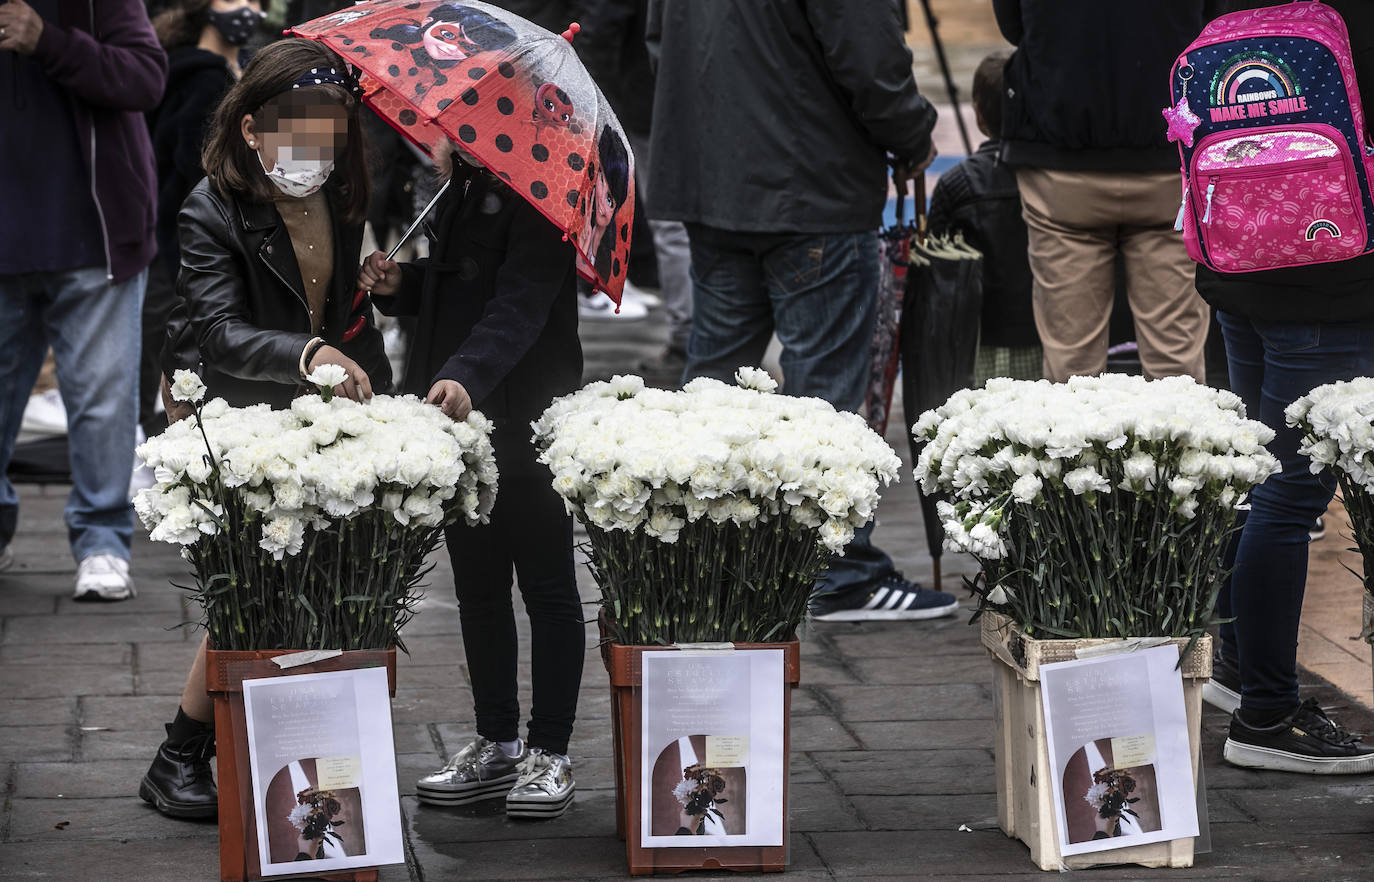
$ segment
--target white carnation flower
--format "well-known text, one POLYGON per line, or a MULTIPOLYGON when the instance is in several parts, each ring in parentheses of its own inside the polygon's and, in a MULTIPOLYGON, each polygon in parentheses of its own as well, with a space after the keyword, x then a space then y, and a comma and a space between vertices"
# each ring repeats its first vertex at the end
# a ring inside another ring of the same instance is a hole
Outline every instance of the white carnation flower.
POLYGON ((319 387, 332 388, 341 384, 348 379, 348 372, 343 366, 330 363, 326 363, 317 366, 306 376, 306 381, 319 387))
POLYGON ((206 391, 206 386, 199 376, 192 371, 178 368, 174 372, 171 387, 171 393, 174 400, 182 402, 200 402, 206 391))

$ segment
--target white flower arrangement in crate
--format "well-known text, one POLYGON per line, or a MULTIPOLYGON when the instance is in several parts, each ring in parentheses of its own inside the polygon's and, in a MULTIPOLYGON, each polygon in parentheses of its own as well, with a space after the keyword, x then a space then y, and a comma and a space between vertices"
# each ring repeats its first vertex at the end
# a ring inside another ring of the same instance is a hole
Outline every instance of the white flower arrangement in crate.
POLYGON ((1223 555, 1249 491, 1279 468, 1264 446, 1274 435, 1264 424, 1247 419, 1240 398, 1181 377, 1151 381, 1127 375, 1073 378, 1064 384, 993 379, 983 389, 958 391, 944 405, 921 414, 912 431, 923 446, 914 470, 925 491, 946 496, 938 505, 949 550, 971 553, 983 567, 983 575, 969 585, 979 599, 979 614, 989 610, 1009 616, 1027 634, 1041 638, 1199 636, 1214 619, 1214 602, 1225 575, 1223 555))
POLYGON ((603 609, 622 644, 655 644, 700 641, 762 642, 788 640, 804 617, 817 574, 874 515, 880 488, 897 479, 901 460, 856 414, 839 412, 822 400, 773 394, 777 384, 762 370, 742 367, 733 386, 701 377, 675 393, 646 387, 638 376, 619 376, 555 401, 533 425, 541 461, 552 469, 554 488, 588 531, 591 568, 603 594, 603 609))
MULTIPOLYGON (((1286 423, 1302 433, 1298 451, 1309 458, 1314 475, 1330 468, 1338 483, 1343 503, 1349 515, 1354 539, 1363 559, 1362 581, 1367 592, 1374 596, 1374 378, 1362 377, 1317 387, 1290 405, 1285 411, 1286 423)), ((1362 637, 1374 643, 1374 622, 1367 622, 1362 637)))
POLYGON ((212 645, 219 650, 294 649, 382 649, 401 644, 397 633, 413 612, 426 556, 437 547, 444 526, 461 518, 472 524, 486 522, 495 500, 498 475, 490 439, 492 424, 476 411, 459 423, 414 397, 375 396, 367 405, 331 395, 344 370, 326 364, 308 377, 321 393, 299 396, 288 410, 271 410, 266 404, 237 409, 218 399, 202 404, 205 387, 192 371, 177 371, 172 386, 173 398, 193 403, 196 412, 138 448, 139 457, 155 471, 156 485, 137 494, 134 507, 154 540, 180 545, 193 568, 193 594, 203 607, 212 645))

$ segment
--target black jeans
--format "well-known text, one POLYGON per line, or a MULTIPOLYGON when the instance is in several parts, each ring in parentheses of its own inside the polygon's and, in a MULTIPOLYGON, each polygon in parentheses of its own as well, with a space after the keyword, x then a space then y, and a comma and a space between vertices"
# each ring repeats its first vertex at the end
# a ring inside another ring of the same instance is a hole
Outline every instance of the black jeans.
POLYGON ((513 741, 518 737, 520 710, 517 694, 518 639, 511 592, 513 571, 531 623, 532 704, 527 739, 530 746, 566 754, 575 716, 585 651, 584 620, 576 583, 572 545, 572 522, 559 496, 552 490, 550 470, 536 462, 528 424, 517 420, 514 426, 499 425, 492 438, 500 474, 498 495, 489 524, 473 527, 462 523, 446 528, 447 545, 452 563, 465 652, 474 698, 477 733, 493 741, 513 741))

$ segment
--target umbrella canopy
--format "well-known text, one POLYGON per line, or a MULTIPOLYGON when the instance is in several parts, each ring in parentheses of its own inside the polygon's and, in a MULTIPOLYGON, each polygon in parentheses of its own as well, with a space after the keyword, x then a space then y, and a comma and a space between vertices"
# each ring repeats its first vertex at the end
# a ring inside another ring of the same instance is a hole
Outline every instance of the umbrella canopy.
POLYGON ((618 303, 627 271, 635 195, 633 154, 618 120, 571 47, 577 25, 559 36, 501 8, 479 2, 381 0, 354 6, 297 26, 291 34, 324 43, 359 70, 365 103, 413 143, 430 154, 446 138, 480 161, 559 227, 578 250, 578 272, 618 303))

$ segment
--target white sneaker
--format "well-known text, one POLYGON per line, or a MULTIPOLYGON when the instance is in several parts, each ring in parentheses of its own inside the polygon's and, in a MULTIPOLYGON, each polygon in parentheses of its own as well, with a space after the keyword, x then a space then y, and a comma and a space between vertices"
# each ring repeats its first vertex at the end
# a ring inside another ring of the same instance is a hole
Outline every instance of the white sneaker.
POLYGON ((624 299, 634 299, 649 309, 655 309, 664 305, 661 296, 653 291, 635 285, 627 279, 624 284, 622 295, 622 306, 624 299))
POLYGON ((602 322, 619 322, 644 320, 649 313, 645 305, 632 297, 623 297, 619 312, 616 312, 616 305, 606 294, 598 293, 588 297, 579 295, 578 306, 580 321, 602 322))
POLYGON ((14 555, 7 545, 0 548, 0 573, 11 568, 14 562, 14 555))
POLYGON ((135 596, 134 583, 129 574, 129 561, 111 554, 95 554, 80 561, 76 577, 74 599, 80 601, 94 600, 103 601, 122 601, 135 596))
POLYGON ((18 441, 25 442, 43 438, 63 436, 67 434, 67 416, 60 392, 55 388, 46 392, 30 396, 22 416, 18 441))

